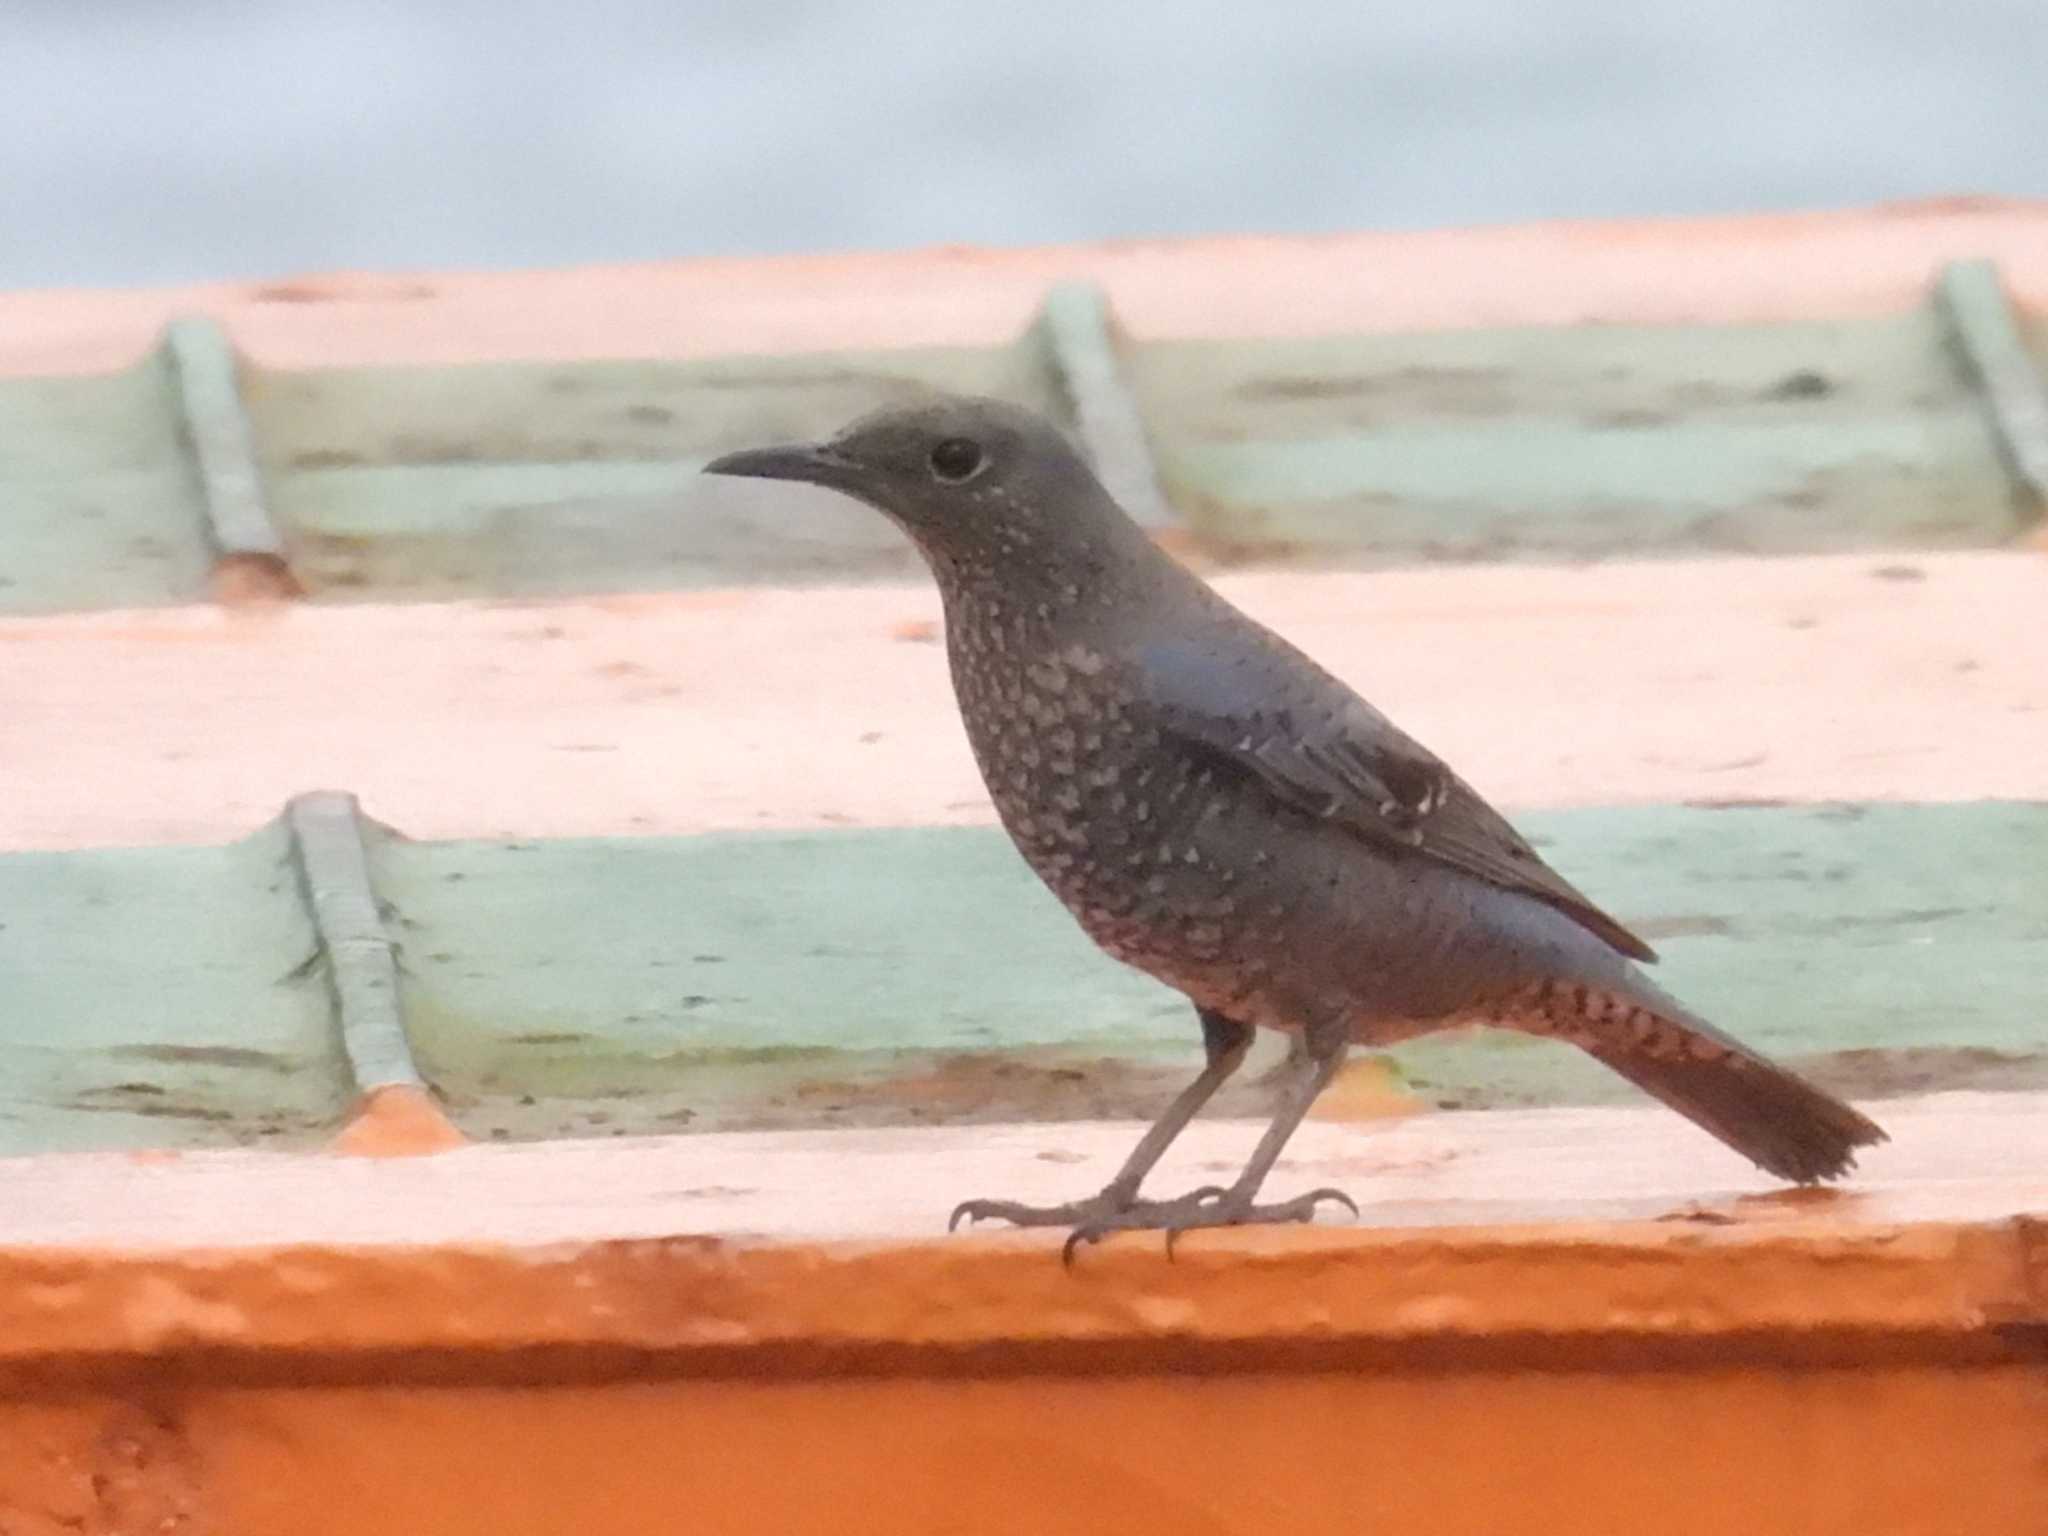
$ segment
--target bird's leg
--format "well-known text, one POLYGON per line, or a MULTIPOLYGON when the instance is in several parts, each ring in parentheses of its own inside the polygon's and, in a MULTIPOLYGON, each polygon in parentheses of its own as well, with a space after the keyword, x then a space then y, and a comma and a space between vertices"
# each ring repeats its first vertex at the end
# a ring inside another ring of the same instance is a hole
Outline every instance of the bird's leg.
POLYGON ((1150 1202, 1137 1198, 1141 1183, 1176 1138, 1243 1061, 1253 1037, 1253 1028, 1209 1009, 1198 1009, 1207 1060, 1203 1071, 1177 1095, 1168 1108, 1133 1149, 1115 1176, 1094 1197, 1053 1206, 1037 1207, 1009 1201, 983 1199, 962 1202, 949 1219, 949 1231, 962 1221, 1003 1220, 1018 1226, 1069 1226, 1080 1228, 1130 1215, 1178 1208, 1190 1198, 1220 1196, 1225 1192, 1215 1186, 1176 1201, 1150 1202))
POLYGON ((1254 1203, 1261 1185, 1311 1106, 1332 1080, 1345 1058, 1348 1040, 1341 1027, 1311 1030, 1305 1036, 1307 1048, 1300 1070, 1238 1179, 1227 1190, 1201 1189, 1177 1200, 1150 1202, 1136 1208, 1077 1223, 1064 1250, 1069 1257, 1078 1244, 1098 1241, 1110 1232, 1125 1230, 1165 1230, 1169 1255, 1178 1236, 1189 1230, 1238 1225, 1310 1222, 1320 1204, 1326 1201, 1344 1205, 1356 1216, 1358 1207, 1342 1190, 1321 1187, 1285 1201, 1264 1205, 1254 1203))

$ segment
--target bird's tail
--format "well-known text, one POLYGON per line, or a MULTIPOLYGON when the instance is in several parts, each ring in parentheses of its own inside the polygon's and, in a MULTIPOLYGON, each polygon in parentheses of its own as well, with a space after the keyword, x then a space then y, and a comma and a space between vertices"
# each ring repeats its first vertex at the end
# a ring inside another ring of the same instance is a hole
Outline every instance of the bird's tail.
POLYGON ((1590 1054, 1773 1175, 1804 1185, 1841 1177, 1853 1167, 1856 1148, 1887 1141, 1885 1131, 1857 1110, 1773 1062, 1716 1033, 1716 1042, 1734 1047, 1708 1060, 1686 1054, 1651 1056, 1623 1048, 1589 1044, 1590 1054))
POLYGON ((1750 1048, 1687 1009, 1640 972, 1631 969, 1603 985, 1554 979, 1537 984, 1500 1021, 1512 1027, 1569 1040, 1769 1173, 1807 1185, 1841 1177, 1853 1167, 1856 1149, 1888 1140, 1882 1129, 1860 1112, 1750 1048))

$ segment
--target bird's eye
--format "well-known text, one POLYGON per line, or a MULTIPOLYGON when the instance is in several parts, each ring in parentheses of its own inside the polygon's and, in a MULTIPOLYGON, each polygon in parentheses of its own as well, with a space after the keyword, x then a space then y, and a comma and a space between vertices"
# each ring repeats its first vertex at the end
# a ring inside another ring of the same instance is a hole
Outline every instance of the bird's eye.
POLYGON ((950 483, 961 483, 971 478, 983 468, 985 461, 983 451, 977 443, 965 438, 950 438, 940 441, 931 449, 928 460, 929 466, 936 479, 950 483))

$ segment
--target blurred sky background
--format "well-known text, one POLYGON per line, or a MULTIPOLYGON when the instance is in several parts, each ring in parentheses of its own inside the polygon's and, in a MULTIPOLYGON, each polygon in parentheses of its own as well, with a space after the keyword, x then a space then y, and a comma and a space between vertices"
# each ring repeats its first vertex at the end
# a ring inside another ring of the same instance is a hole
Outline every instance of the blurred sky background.
POLYGON ((520 266, 955 242, 1012 244, 1231 231, 1297 232, 1822 206, 1957 193, 2048 196, 2048 0, 1821 0, 1715 5, 1702 0, 1429 0, 1425 3, 1162 3, 1158 0, 943 5, 906 0, 577 0, 414 0, 0 0, 0 286, 116 285, 352 268, 520 266))

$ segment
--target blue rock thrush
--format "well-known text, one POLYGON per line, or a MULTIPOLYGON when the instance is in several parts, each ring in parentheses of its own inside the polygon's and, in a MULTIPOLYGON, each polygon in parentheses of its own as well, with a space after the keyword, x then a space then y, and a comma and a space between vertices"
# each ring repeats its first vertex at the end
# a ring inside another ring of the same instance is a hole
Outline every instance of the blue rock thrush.
POLYGON ((941 588, 952 680, 971 746, 1004 827, 1025 859, 1102 949, 1191 998, 1208 1060, 1098 1194, 1054 1207, 972 1199, 953 1216, 1072 1228, 1066 1251, 1113 1231, 1303 1221, 1342 1192, 1320 1188, 1274 1204, 1255 1199, 1284 1146, 1353 1043, 1376 1047, 1475 1022, 1573 1043, 1773 1175, 1805 1184, 1845 1174, 1858 1147, 1886 1139, 1875 1123, 1696 1016, 1638 969, 1653 950, 1562 878, 1463 779, 1301 651, 1241 613, 1152 543, 1050 422, 1002 401, 944 398, 870 414, 824 444, 765 448, 720 457, 708 472, 815 483, 857 497, 890 517, 914 541, 941 588), (1301 1042, 1294 1079, 1237 1181, 1172 1198, 1142 1199, 1139 1186, 1171 1142, 1244 1059, 1255 1026, 1293 1032, 1301 1042))

